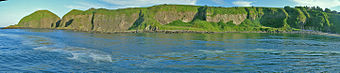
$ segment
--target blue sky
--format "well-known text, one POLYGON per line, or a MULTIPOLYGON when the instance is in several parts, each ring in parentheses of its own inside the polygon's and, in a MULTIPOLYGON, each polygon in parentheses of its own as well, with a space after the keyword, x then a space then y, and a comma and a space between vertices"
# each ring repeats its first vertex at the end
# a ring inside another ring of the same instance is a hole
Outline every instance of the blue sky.
POLYGON ((243 6, 269 7, 273 7, 294 6, 319 6, 323 8, 329 8, 335 10, 340 11, 340 0, 6 0, 8 1, 0 2, 0 27, 11 25, 15 24, 19 22, 21 18, 30 14, 37 10, 49 10, 61 17, 69 11, 73 9, 78 9, 85 10, 91 8, 99 8, 116 9, 120 8, 137 7, 144 7, 161 4, 174 4, 197 5, 220 6, 224 7, 243 6))

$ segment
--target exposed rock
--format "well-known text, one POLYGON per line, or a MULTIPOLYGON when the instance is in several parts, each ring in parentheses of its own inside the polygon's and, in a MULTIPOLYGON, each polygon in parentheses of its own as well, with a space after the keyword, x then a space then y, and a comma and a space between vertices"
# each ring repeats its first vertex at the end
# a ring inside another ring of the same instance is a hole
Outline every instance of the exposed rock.
POLYGON ((96 13, 94 17, 94 29, 92 30, 96 31, 109 32, 121 31, 125 31, 129 29, 137 19, 139 15, 138 16, 138 12, 128 15, 123 13, 122 14, 110 15, 96 13))
POLYGON ((196 13, 197 12, 189 12, 191 11, 187 12, 183 12, 171 11, 160 11, 159 13, 158 11, 154 18, 159 22, 164 25, 165 24, 169 24, 169 23, 174 21, 177 20, 182 20, 184 22, 189 22, 193 20, 196 13))
MULTIPOLYGON (((207 17, 207 21, 212 22, 218 22, 222 20, 222 21, 226 23, 226 22, 233 21, 233 23, 239 25, 237 24, 241 24, 246 18, 247 20, 247 15, 245 14, 228 14, 220 15, 222 14, 218 14, 214 16, 209 16, 207 17)), ((207 13, 210 14, 212 13, 207 13)))

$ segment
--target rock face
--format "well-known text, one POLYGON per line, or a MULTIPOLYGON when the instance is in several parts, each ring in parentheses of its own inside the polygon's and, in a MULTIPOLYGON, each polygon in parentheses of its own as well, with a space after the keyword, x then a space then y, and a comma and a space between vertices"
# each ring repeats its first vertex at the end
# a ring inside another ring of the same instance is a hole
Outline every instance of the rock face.
POLYGON ((57 27, 59 29, 71 29, 85 31, 93 31, 106 32, 110 32, 125 31, 136 21, 138 17, 139 9, 137 9, 130 11, 126 11, 129 9, 116 10, 98 9, 92 9, 85 11, 77 10, 73 10, 68 13, 62 18, 61 22, 61 26, 57 27))
POLYGON ((220 15, 222 14, 218 14, 214 16, 209 16, 207 17, 207 21, 212 22, 217 22, 222 21, 226 23, 226 22, 233 21, 234 24, 238 24, 237 25, 242 23, 247 17, 247 15, 245 14, 228 14, 220 15))
POLYGON ((39 10, 33 13, 28 16, 27 16, 20 20, 20 21, 17 25, 17 26, 31 28, 53 28, 57 26, 58 24, 58 22, 60 19, 58 16, 51 12, 47 10, 39 10))
POLYGON ((282 8, 275 8, 253 7, 233 7, 229 8, 217 7, 197 6, 181 5, 159 5, 145 8, 132 8, 111 10, 105 9, 91 9, 84 11, 75 9, 69 12, 60 19, 59 17, 52 13, 46 10, 40 10, 35 12, 30 15, 25 17, 19 22, 17 26, 35 28, 44 28, 67 29, 85 31, 110 32, 117 32, 133 30, 134 31, 145 31, 168 30, 163 27, 171 23, 180 21, 184 23, 178 23, 181 24, 185 24, 186 27, 172 27, 178 29, 191 29, 190 23, 191 24, 200 28, 206 25, 197 25, 198 23, 194 20, 207 21, 199 23, 212 24, 207 27, 218 30, 225 31, 224 25, 217 25, 223 27, 217 27, 216 23, 227 23, 231 22, 237 26, 242 25, 242 26, 246 25, 247 28, 256 26, 247 26, 249 25, 256 24, 257 27, 263 27, 291 29, 294 28, 299 29, 312 30, 329 32, 340 33, 340 29, 335 29, 340 26, 340 22, 337 20, 340 19, 340 14, 334 13, 326 13, 326 12, 307 7, 298 7, 292 8, 288 7, 282 8))
POLYGON ((59 29, 71 29, 76 30, 87 31, 91 31, 92 26, 91 21, 92 21, 93 13, 84 14, 84 11, 78 10, 72 10, 64 16, 63 17, 61 21, 60 26, 56 27, 59 29))
POLYGON ((233 21, 234 24, 238 25, 242 23, 246 18, 247 20, 247 12, 245 8, 222 8, 208 7, 207 11, 206 15, 207 13, 207 18, 205 19, 209 22, 219 22, 221 21, 225 23, 228 22, 233 21))
POLYGON ((136 21, 138 19, 140 10, 138 9, 134 9, 130 10, 128 9, 117 11, 102 9, 103 10, 99 10, 93 11, 94 13, 93 17, 94 16, 92 21, 93 27, 92 31, 107 32, 127 31, 136 21))
POLYGON ((180 20, 184 22, 189 22, 193 20, 196 13, 197 12, 185 12, 169 11, 160 11, 159 13, 158 11, 155 17, 160 24, 167 24, 171 23, 171 22, 176 20, 180 20))

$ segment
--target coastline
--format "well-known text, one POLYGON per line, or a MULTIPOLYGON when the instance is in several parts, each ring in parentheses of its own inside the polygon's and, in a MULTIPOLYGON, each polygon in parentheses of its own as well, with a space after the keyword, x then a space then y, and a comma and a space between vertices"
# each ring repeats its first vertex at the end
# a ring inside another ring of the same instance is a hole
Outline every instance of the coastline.
POLYGON ((138 31, 134 30, 122 31, 109 32, 93 31, 86 31, 70 29, 59 29, 43 28, 38 28, 22 27, 4 27, 0 28, 1 29, 30 29, 42 29, 59 30, 67 30, 79 32, 97 33, 113 34, 118 33, 164 33, 168 34, 185 33, 201 33, 205 34, 222 33, 290 33, 294 34, 298 33, 305 34, 311 34, 326 35, 333 34, 337 36, 339 34, 331 33, 316 31, 308 31, 304 30, 296 31, 288 31, 290 32, 284 31, 283 32, 281 31, 270 32, 266 31, 230 31, 222 32, 206 31, 199 31, 183 30, 163 30, 147 31, 138 31))
MULTIPOLYGON (((1 29, 49 29, 68 30, 95 33, 170 33, 240 33, 302 33, 317 34, 325 32, 326 33, 338 33, 339 35, 340 30, 336 29, 337 26, 330 24, 340 24, 340 23, 334 22, 339 18, 331 18, 329 22, 327 14, 319 15, 324 12, 313 12, 313 9, 307 11, 308 7, 284 8, 258 7, 219 7, 197 6, 175 5, 157 5, 152 7, 140 8, 130 8, 114 10, 106 9, 100 9, 78 10, 75 9, 70 11, 61 18, 52 12, 47 10, 39 10, 21 19, 19 23, 3 28, 1 29), (315 22, 309 21, 307 22, 308 19, 316 20, 315 22), (320 27, 318 26, 328 25, 330 26, 320 27), (302 13, 301 9, 306 9, 302 13), (317 20, 316 19, 322 19, 325 21, 317 20), (40 16, 42 15, 49 15, 47 16, 40 16), (307 14, 309 17, 305 18, 307 14), (51 20, 49 21, 43 21, 45 20, 51 20), (299 13, 298 15, 294 13, 299 13)), ((340 20, 340 14, 332 16, 339 16, 340 20)))

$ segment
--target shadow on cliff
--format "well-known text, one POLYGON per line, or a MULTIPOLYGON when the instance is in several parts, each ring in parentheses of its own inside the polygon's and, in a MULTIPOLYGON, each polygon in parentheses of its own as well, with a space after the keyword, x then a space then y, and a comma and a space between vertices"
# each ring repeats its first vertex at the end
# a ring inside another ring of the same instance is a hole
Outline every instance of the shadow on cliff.
POLYGON ((51 26, 53 28, 60 27, 61 20, 59 20, 55 23, 55 27, 52 22, 51 26))
POLYGON ((195 15, 193 20, 191 21, 194 21, 198 19, 199 20, 204 20, 205 21, 207 17, 207 15, 206 17, 208 7, 206 6, 201 6, 203 7, 200 7, 199 6, 198 11, 195 15))
POLYGON ((70 19, 72 20, 67 21, 65 25, 65 27, 68 27, 71 23, 72 25, 72 23, 74 19, 70 19))
POLYGON ((144 18, 144 13, 143 15, 142 10, 140 10, 139 16, 137 20, 133 23, 133 26, 129 28, 129 30, 134 29, 138 30, 138 27, 143 23, 145 19, 144 18))

